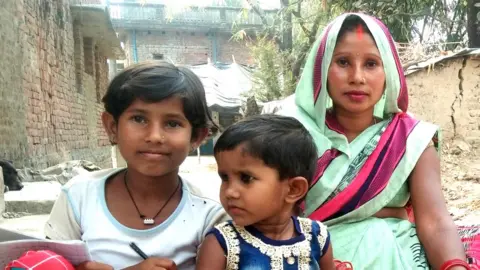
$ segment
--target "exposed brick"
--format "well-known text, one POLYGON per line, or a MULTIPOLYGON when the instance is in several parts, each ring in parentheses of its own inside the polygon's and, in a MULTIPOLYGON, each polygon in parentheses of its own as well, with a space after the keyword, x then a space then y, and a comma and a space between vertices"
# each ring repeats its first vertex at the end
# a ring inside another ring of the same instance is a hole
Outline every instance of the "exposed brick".
MULTIPOLYGON (((97 95, 104 95, 108 82, 108 68, 105 57, 100 54, 94 56, 92 46, 92 58, 87 61, 84 57, 84 41, 79 22, 72 22, 69 5, 71 1, 61 0, 41 0, 42 4, 35 0, 7 1, 0 6, 0 36, 13 38, 0 40, 1 45, 4 50, 0 57, 0 63, 8 63, 8 68, 0 69, 0 134, 0 158, 12 159, 17 167, 28 166, 43 168, 71 159, 83 159, 92 161, 101 166, 111 166, 110 157, 110 147, 105 142, 105 135, 100 120, 102 108, 97 95), (93 76, 85 72, 85 67, 91 63, 93 76), (63 14, 62 21, 59 21, 59 14, 63 14)), ((94 46, 96 40, 86 41, 94 46)))
POLYGON ((83 55, 84 63, 84 70, 87 74, 92 75, 94 74, 94 46, 94 42, 92 38, 88 37, 84 37, 83 40, 83 45, 84 57, 83 55))
MULTIPOLYGON (((211 61, 217 60, 226 63, 232 63, 233 59, 232 54, 235 58, 235 61, 241 64, 246 64, 250 65, 254 63, 249 50, 244 42, 238 42, 231 40, 231 34, 196 31, 157 31, 136 31, 136 48, 138 61, 151 60, 155 54, 162 54, 165 60, 172 61, 177 64, 190 64, 192 65, 206 63, 209 57, 211 61)), ((130 65, 134 60, 134 55, 133 32, 131 32, 123 37, 126 50, 126 65, 130 65)))

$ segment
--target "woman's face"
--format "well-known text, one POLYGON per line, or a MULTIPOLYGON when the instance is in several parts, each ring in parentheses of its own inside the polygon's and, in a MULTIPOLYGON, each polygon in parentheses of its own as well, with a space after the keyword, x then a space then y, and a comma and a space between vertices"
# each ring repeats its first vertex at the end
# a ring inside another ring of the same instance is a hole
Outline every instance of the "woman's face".
POLYGON ((382 60, 378 49, 371 35, 363 31, 357 31, 355 32, 347 32, 341 37, 335 48, 328 73, 328 92, 333 101, 336 110, 341 110, 346 113, 353 113, 357 114, 371 110, 380 99, 383 93, 385 84, 385 74, 382 60))

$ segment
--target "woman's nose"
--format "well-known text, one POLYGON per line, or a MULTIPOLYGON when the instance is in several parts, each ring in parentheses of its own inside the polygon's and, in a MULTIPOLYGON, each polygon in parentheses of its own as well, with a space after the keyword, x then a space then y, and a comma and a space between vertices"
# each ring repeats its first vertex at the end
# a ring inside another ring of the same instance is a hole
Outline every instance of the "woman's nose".
POLYGON ((359 64, 357 64, 352 66, 351 74, 350 75, 350 79, 351 83, 358 84, 365 84, 366 81, 364 72, 363 67, 359 64))

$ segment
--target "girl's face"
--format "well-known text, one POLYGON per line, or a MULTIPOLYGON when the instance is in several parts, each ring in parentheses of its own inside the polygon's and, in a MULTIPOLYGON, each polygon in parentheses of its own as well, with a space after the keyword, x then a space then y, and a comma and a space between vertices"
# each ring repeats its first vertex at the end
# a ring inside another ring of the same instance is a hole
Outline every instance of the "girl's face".
POLYGON ((117 123, 113 122, 112 132, 118 147, 129 168, 134 170, 144 175, 153 177, 160 176, 176 171, 188 155, 192 148, 198 146, 198 140, 192 141, 192 127, 184 114, 182 98, 172 97, 155 103, 148 103, 138 99, 131 104, 120 116, 117 123))
POLYGON ((328 92, 333 101, 336 110, 342 110, 343 112, 357 114, 373 109, 375 105, 380 99, 383 93, 385 84, 385 74, 382 60, 378 49, 372 37, 364 31, 358 32, 346 32, 340 39, 335 48, 328 73, 328 92))

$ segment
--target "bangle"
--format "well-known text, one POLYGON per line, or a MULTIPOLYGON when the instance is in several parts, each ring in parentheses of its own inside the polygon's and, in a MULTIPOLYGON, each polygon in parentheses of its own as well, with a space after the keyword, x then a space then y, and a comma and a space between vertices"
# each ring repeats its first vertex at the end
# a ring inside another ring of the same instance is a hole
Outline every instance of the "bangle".
POLYGON ((353 270, 353 265, 349 262, 343 262, 339 260, 334 260, 335 269, 338 270, 346 270, 351 269, 353 270))
POLYGON ((453 260, 449 260, 444 263, 443 264, 440 268, 440 270, 448 270, 453 267, 457 266, 461 266, 465 268, 466 270, 470 270, 471 269, 469 265, 466 261, 459 259, 451 259, 453 260))

